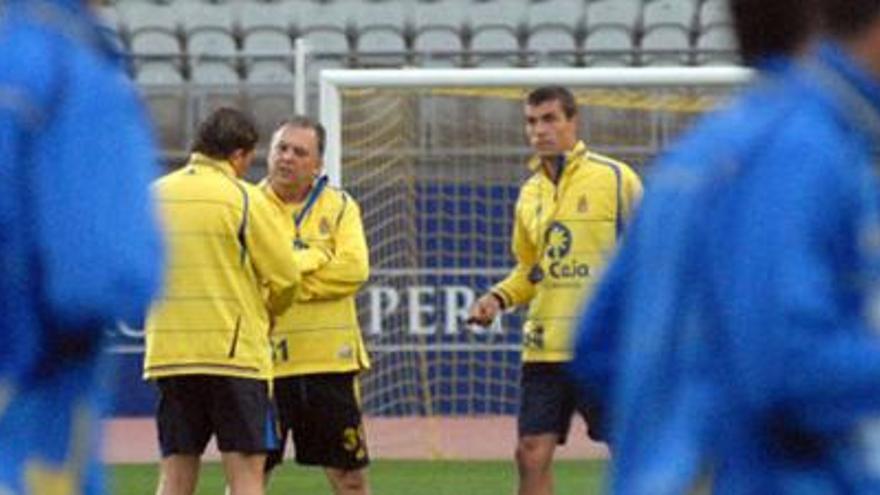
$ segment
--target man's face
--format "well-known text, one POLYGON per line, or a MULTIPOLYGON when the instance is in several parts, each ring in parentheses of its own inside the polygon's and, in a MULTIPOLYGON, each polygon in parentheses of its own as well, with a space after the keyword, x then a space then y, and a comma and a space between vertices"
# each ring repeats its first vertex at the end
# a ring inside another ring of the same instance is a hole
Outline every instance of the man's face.
POLYGON ((525 129, 529 144, 536 153, 541 156, 555 156, 572 149, 577 141, 577 127, 575 115, 570 119, 566 116, 560 101, 556 100, 549 100, 539 104, 525 106, 525 129))
POLYGON ((268 162, 269 169, 268 178, 273 187, 277 190, 294 190, 311 183, 318 174, 321 167, 321 162, 319 154, 317 133, 314 129, 301 127, 286 126, 275 132, 271 146, 268 162))

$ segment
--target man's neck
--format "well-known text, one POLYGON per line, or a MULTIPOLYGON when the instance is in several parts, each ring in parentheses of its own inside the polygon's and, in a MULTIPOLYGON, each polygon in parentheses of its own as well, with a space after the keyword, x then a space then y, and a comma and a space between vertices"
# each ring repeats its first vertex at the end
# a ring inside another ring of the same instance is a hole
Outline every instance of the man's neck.
POLYGON ((276 187, 273 183, 272 187, 276 194, 284 203, 295 204, 305 201, 312 187, 310 182, 289 188, 276 187))

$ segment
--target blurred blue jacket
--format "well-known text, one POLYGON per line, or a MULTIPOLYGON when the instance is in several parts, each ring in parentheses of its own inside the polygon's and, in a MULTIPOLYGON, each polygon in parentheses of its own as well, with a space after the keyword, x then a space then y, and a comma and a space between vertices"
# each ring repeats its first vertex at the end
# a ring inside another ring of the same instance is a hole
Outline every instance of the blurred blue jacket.
POLYGON ((98 411, 102 393, 98 385, 101 343, 105 329, 122 319, 137 326, 160 285, 162 249, 148 186, 158 169, 151 129, 136 91, 120 68, 119 60, 113 57, 94 18, 82 0, 7 0, 0 2, 0 228, 0 329, 4 335, 0 351, 0 492, 17 494, 66 493, 102 494, 103 486, 97 450, 99 444, 98 411))
POLYGON ((0 286, 0 327, 5 335, 0 350, 0 381, 15 383, 46 372, 67 354, 91 353, 103 329, 119 319, 139 321, 160 284, 161 246, 148 187, 158 170, 152 134, 136 90, 120 70, 83 0, 8 0, 0 4, 0 157, 0 286))
POLYGON ((706 120, 661 161, 658 174, 648 188, 640 210, 581 323, 572 370, 589 397, 607 407, 613 447, 611 490, 615 494, 682 493, 703 473, 711 470, 717 494, 875 493, 866 460, 866 443, 855 439, 867 414, 878 406, 880 355, 865 318, 866 298, 873 293, 875 254, 861 251, 868 227, 876 229, 877 187, 869 153, 877 138, 866 133, 871 127, 842 101, 871 89, 871 82, 863 77, 848 85, 853 67, 839 51, 827 46, 811 65, 757 84, 727 110, 706 120), (849 97, 838 94, 817 71, 839 81, 849 97))
POLYGON ((693 369, 704 364, 692 343, 704 325, 700 301, 700 268, 695 262, 697 245, 689 241, 704 220, 701 208, 707 186, 729 174, 739 151, 778 124, 777 120, 787 106, 784 91, 790 61, 780 59, 767 62, 757 80, 727 107, 702 119, 683 139, 658 159, 641 204, 613 262, 609 266, 579 325, 571 371, 591 403, 601 404, 611 433, 612 455, 610 490, 616 494, 678 494, 693 484, 706 466, 711 422, 716 399, 711 373, 698 373, 693 369))
POLYGON ((880 493, 877 445, 871 430, 880 409, 880 348, 877 306, 880 289, 880 188, 878 163, 880 144, 880 84, 835 44, 826 43, 797 71, 791 91, 795 98, 781 125, 743 156, 737 171, 706 195, 702 258, 706 314, 712 316, 703 329, 704 348, 724 395, 723 412, 726 427, 717 429, 716 492, 728 494, 765 493, 880 493))

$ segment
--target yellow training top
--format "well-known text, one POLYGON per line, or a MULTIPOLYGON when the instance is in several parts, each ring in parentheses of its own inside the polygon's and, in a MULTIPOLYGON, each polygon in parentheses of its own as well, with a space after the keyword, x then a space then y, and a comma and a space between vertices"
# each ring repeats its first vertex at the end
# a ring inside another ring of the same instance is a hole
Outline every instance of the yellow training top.
POLYGON ((168 262, 164 294, 149 312, 146 325, 145 379, 177 375, 204 374, 266 379, 271 377, 271 350, 269 338, 269 317, 261 288, 268 287, 275 305, 290 305, 294 296, 294 286, 301 281, 293 250, 287 239, 279 234, 283 229, 274 208, 258 188, 236 178, 230 162, 214 160, 201 154, 193 154, 187 166, 159 179, 154 185, 162 217, 168 249, 168 262))
POLYGON ((625 223, 641 194, 641 183, 636 173, 625 164, 589 151, 583 142, 579 142, 565 155, 561 174, 556 185, 551 181, 536 156, 529 163, 530 170, 536 171, 522 186, 516 205, 512 247, 517 264, 510 274, 491 289, 504 301, 506 307, 530 303, 524 329, 524 345, 523 362, 561 362, 571 359, 571 326, 622 232, 625 223))
POLYGON ((369 361, 358 322, 355 295, 369 277, 369 255, 359 208, 356 202, 343 191, 330 187, 325 187, 326 179, 320 179, 315 185, 306 200, 299 204, 284 203, 265 181, 262 185, 263 191, 273 204, 284 225, 286 242, 297 247, 296 254, 303 270, 302 283, 293 305, 286 310, 276 313, 272 334, 275 369, 274 373, 276 377, 318 373, 358 371, 369 367, 369 361), (297 228, 297 216, 301 220, 297 228))

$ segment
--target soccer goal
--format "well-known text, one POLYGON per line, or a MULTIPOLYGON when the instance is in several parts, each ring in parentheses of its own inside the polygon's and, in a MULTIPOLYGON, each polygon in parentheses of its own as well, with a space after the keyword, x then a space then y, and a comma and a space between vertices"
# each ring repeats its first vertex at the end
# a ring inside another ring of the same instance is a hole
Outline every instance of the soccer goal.
POLYGON ((512 415, 516 412, 520 360, 519 356, 521 312, 510 313, 490 329, 469 328, 464 322, 468 305, 513 266, 509 245, 513 208, 518 188, 527 174, 524 163, 529 154, 523 132, 522 101, 528 89, 552 83, 573 89, 579 103, 581 136, 592 149, 628 162, 641 172, 647 162, 698 115, 714 107, 750 78, 750 71, 735 67, 711 68, 485 69, 330 70, 321 72, 320 91, 321 118, 328 131, 326 166, 333 181, 348 190, 361 204, 371 252, 372 277, 359 299, 360 316, 375 368, 362 380, 366 413, 376 416, 512 415))

